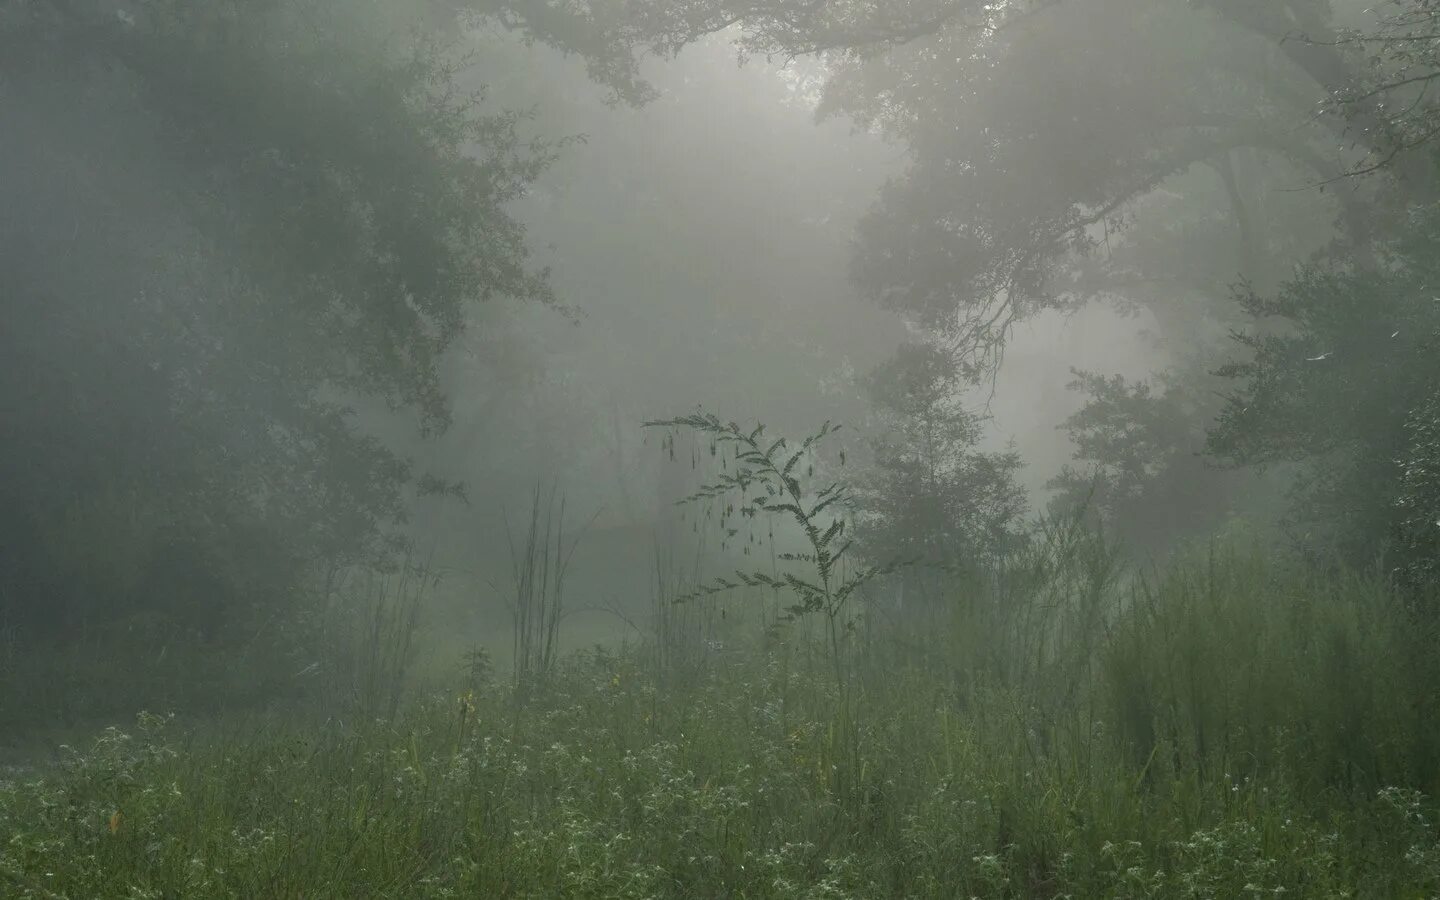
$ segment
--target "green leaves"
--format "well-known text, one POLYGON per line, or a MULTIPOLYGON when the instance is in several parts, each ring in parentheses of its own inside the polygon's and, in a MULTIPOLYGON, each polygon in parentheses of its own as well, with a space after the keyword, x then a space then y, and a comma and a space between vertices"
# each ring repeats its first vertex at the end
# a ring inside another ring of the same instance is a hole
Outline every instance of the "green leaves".
MULTIPOLYGON (((787 552, 775 556, 778 561, 799 565, 808 571, 803 575, 791 570, 773 575, 762 571, 737 572, 738 582, 720 577, 684 597, 682 601, 743 587, 788 591, 801 601, 788 610, 793 617, 819 612, 833 620, 840 617, 850 597, 869 580, 894 569, 894 565, 865 567, 836 583, 835 574, 851 545, 848 541, 835 551, 831 547, 847 533, 850 496, 843 484, 834 481, 816 491, 795 475, 804 462, 806 479, 813 477, 815 453, 822 442, 840 430, 840 426, 827 421, 795 449, 785 437, 774 438, 762 446, 766 427, 758 424, 747 432, 734 422, 724 422, 714 415, 698 412, 688 416, 645 422, 645 428, 689 429, 709 438, 713 446, 735 445, 736 471, 722 474, 680 502, 686 504, 705 501, 716 502, 733 492, 741 495, 740 515, 751 518, 761 513, 781 516, 793 522, 810 546, 809 552, 787 552), (764 494, 750 492, 755 485, 763 486, 764 494)), ((727 504, 721 518, 726 521, 736 507, 727 504)), ((723 526, 727 537, 734 538, 739 531, 723 526)), ((664 445, 673 447, 673 437, 664 445)))
MULTIPOLYGON (((552 157, 555 146, 522 138, 523 116, 487 106, 455 80, 462 62, 425 34, 426 24, 394 4, 392 30, 380 21, 379 5, 327 0, 176 2, 102 3, 0 4, 0 46, 30 49, 0 56, 6 141, 0 153, 1 246, 0 353, 13 377, 0 390, 6 421, 0 491, 7 499, 0 542, 38 568, 74 571, 31 523, 63 520, 78 485, 122 489, 234 582, 236 596, 290 600, 295 573, 308 563, 383 559, 413 492, 458 494, 458 486, 419 475, 393 448, 363 431, 351 406, 410 414, 422 437, 445 429, 450 416, 439 363, 479 300, 499 296, 550 302, 546 279, 528 261, 524 228, 507 210, 552 157)), ((129 592, 122 570, 110 569, 104 591, 74 582, 33 601, 37 621, 61 622, 105 596, 106 616, 156 604, 154 586, 129 592)), ((168 538, 156 536, 133 555, 165 557, 168 538)), ((192 592, 213 610, 231 604, 216 592, 192 592)))
POLYGON ((1387 265, 1379 271, 1338 263, 1318 263, 1301 270, 1271 297, 1241 296, 1248 311, 1279 320, 1280 329, 1257 321, 1256 333, 1236 336, 1249 358, 1218 373, 1236 382, 1208 436, 1207 450, 1222 461, 1239 466, 1287 466, 1299 471, 1290 492, 1286 522, 1302 545, 1315 554, 1366 564, 1385 552, 1387 565, 1413 566, 1418 577, 1434 558, 1433 519, 1416 517, 1418 478, 1437 466, 1437 445, 1428 434, 1440 377, 1440 306, 1433 286, 1440 282, 1440 205, 1413 210, 1405 231, 1383 248, 1387 265))

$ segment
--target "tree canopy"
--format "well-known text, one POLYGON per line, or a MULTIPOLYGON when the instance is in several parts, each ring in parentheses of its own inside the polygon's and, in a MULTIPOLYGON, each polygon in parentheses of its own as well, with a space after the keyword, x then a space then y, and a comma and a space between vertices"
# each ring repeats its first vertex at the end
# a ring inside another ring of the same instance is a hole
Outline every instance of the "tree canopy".
POLYGON ((440 356, 464 327, 467 306, 501 294, 549 302, 544 274, 528 262, 523 229, 505 208, 547 163, 552 149, 520 138, 517 117, 459 89, 457 52, 426 31, 398 32, 349 3, 83 2, 37 4, 13 0, 0 5, 0 104, 7 126, 0 142, 1 353, 11 368, 3 392, 2 499, 8 578, 28 613, 57 625, 116 614, 163 591, 151 579, 181 556, 205 572, 275 572, 278 584, 226 586, 257 602, 304 565, 358 559, 381 549, 390 524, 403 517, 405 491, 435 486, 355 423, 357 403, 412 410, 420 430, 443 429, 449 416, 439 379, 440 356), (114 560, 92 559, 100 534, 120 532, 128 573, 114 560), (111 590, 84 583, 86 567, 109 571, 111 590))

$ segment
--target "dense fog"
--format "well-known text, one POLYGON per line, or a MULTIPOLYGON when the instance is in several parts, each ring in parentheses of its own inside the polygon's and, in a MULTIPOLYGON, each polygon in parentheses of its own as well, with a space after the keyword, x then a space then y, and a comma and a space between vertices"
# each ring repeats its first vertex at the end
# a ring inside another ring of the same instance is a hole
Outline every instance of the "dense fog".
POLYGON ((574 0, 0 0, 0 796, 0 896, 1162 897, 1426 895, 1440 885, 1440 658, 1434 653, 1440 512, 1440 6, 1429 0, 574 0))

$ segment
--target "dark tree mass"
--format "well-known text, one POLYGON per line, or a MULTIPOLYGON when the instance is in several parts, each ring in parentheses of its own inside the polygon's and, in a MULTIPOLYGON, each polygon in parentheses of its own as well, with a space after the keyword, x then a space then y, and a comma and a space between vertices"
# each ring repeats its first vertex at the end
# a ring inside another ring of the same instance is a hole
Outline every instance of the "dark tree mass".
POLYGON ((1440 888, 1440 57, 1437 0, 123 0, 0 0, 0 897, 70 897, 1410 897, 1440 888))

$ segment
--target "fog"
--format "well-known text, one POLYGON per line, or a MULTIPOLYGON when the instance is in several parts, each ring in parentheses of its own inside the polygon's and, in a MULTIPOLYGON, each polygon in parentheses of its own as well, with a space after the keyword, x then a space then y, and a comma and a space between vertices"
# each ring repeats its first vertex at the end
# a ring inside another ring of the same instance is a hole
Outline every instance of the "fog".
POLYGON ((0 763, 0 896, 1052 897, 1409 895, 1434 889, 1439 746, 1434 602, 1440 535, 1440 203, 1436 194, 1440 14, 1428 0, 954 2, 340 0, 0 0, 0 763))

